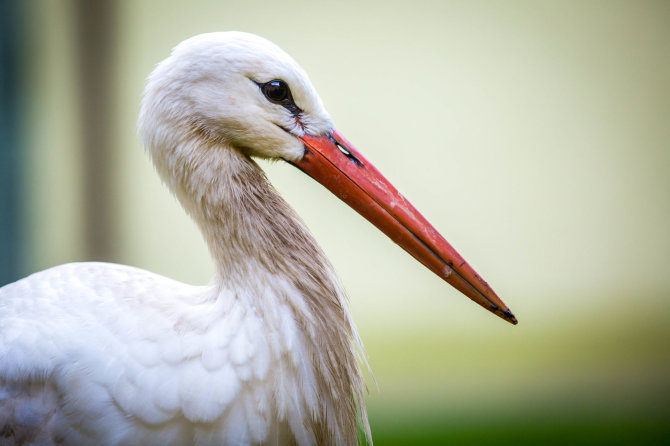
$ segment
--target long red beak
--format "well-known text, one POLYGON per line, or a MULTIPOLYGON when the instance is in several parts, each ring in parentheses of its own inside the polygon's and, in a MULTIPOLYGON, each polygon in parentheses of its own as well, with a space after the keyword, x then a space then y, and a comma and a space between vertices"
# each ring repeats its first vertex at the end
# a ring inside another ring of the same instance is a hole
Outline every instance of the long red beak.
POLYGON ((343 137, 335 129, 329 134, 317 137, 306 135, 301 139, 305 147, 305 153, 302 159, 293 164, 319 182, 354 209, 425 266, 481 306, 513 324, 517 324, 517 320, 509 309, 490 287, 458 253, 411 204, 394 188, 388 180, 343 137))

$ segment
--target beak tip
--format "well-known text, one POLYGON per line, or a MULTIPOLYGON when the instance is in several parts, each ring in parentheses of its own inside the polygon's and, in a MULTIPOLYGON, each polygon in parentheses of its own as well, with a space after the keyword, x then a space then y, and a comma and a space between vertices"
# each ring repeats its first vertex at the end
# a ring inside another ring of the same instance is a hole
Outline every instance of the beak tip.
POLYGON ((514 325, 518 325, 518 321, 512 312, 508 309, 506 309, 502 314, 503 318, 514 325))

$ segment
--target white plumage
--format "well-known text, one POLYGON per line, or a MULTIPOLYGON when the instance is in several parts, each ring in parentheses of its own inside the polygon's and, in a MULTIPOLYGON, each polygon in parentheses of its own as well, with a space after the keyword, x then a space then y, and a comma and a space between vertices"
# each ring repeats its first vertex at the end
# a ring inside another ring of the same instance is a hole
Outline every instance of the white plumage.
POLYGON ((29 444, 152 445, 279 444, 350 443, 352 426, 343 426, 332 401, 322 395, 324 381, 337 379, 334 375, 315 376, 315 350, 319 347, 328 363, 328 348, 314 319, 322 318, 306 298, 286 269, 303 268, 305 262, 322 267, 318 277, 339 314, 335 327, 346 326, 340 337, 348 352, 341 352, 342 345, 333 347, 333 353, 350 357, 344 367, 354 385, 342 396, 351 401, 360 396, 361 382, 355 361, 350 343, 357 337, 343 303, 343 294, 327 261, 295 215, 266 182, 263 174, 247 155, 296 159, 302 154, 302 143, 279 126, 298 132, 328 130, 332 124, 305 74, 289 56, 268 41, 249 34, 229 32, 197 36, 177 46, 170 57, 159 65, 148 80, 139 124, 144 140, 160 174, 201 228, 217 265, 215 277, 209 286, 191 286, 132 267, 100 263, 67 264, 43 271, 0 289, 0 428, 6 441, 29 444), (281 106, 268 102, 253 81, 285 79, 304 113, 298 129, 294 117, 281 106), (274 256, 285 256, 280 247, 288 242, 272 240, 292 236, 312 245, 302 249, 317 258, 273 260, 271 265, 263 265, 274 256))
POLYGON ((295 213, 276 193, 251 157, 280 158, 300 168, 339 196, 430 269, 486 309, 515 324, 515 317, 487 284, 373 166, 338 133, 304 71, 276 45, 254 35, 230 32, 199 35, 180 44, 148 77, 138 127, 159 174, 200 228, 215 262, 215 276, 208 286, 190 286, 132 267, 101 263, 67 264, 41 272, 0 289, 0 445, 140 445, 356 444, 358 429, 370 436, 363 396, 364 386, 356 353, 361 343, 345 304, 344 293, 329 262, 295 213))
POLYGON ((2 385, 0 420, 14 420, 13 429, 20 434, 23 429, 37 435, 35 444, 63 439, 66 444, 247 444, 264 442, 282 444, 291 436, 281 430, 289 426, 300 444, 314 443, 313 437, 301 427, 300 413, 316 409, 315 383, 310 367, 301 367, 308 352, 290 309, 276 303, 300 294, 280 278, 270 278, 261 295, 247 296, 218 284, 201 287, 190 286, 128 266, 99 263, 66 264, 38 273, 1 289, 2 339, 0 370, 2 385), (285 413, 287 426, 277 425, 277 414, 285 413), (273 311, 260 315, 256 305, 263 305, 273 311))

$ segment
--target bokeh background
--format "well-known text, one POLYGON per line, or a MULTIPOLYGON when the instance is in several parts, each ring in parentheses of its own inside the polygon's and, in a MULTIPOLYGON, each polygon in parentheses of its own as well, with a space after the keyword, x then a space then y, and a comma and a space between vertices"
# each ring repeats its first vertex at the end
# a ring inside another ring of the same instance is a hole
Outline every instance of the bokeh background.
POLYGON ((132 264, 196 285, 208 282, 213 269, 199 232, 158 180, 137 136, 135 123, 145 77, 179 41, 201 32, 242 29, 269 38, 290 53, 307 71, 340 130, 417 206, 503 297, 521 321, 515 328, 477 307, 426 270, 318 184, 283 163, 262 163, 275 186, 303 217, 332 260, 345 283, 375 378, 368 375, 370 415, 375 444, 667 444, 670 428, 670 2, 664 1, 295 1, 65 1, 29 0, 1 2, 0 150, 0 284, 38 270, 69 261, 100 260, 132 264))

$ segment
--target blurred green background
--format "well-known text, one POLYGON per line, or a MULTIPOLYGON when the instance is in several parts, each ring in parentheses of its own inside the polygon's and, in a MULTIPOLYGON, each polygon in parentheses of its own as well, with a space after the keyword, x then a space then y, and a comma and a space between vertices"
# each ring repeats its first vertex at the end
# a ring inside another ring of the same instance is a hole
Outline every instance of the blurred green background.
POLYGON ((99 260, 127 263, 194 284, 207 283, 213 271, 206 248, 195 227, 160 182, 137 137, 135 123, 145 78, 179 41, 201 32, 242 29, 269 38, 290 53, 307 71, 341 132, 400 189, 492 285, 520 319, 514 328, 471 303, 408 256, 323 188, 284 163, 262 163, 275 186, 303 217, 332 260, 350 294, 352 310, 368 352, 375 379, 368 375, 370 417, 375 444, 668 444, 670 432, 670 1, 437 1, 433 2, 351 1, 26 1, 4 2, 3 37, 12 51, 3 53, 3 102, 2 177, 3 283, 43 268, 70 261, 99 260))

